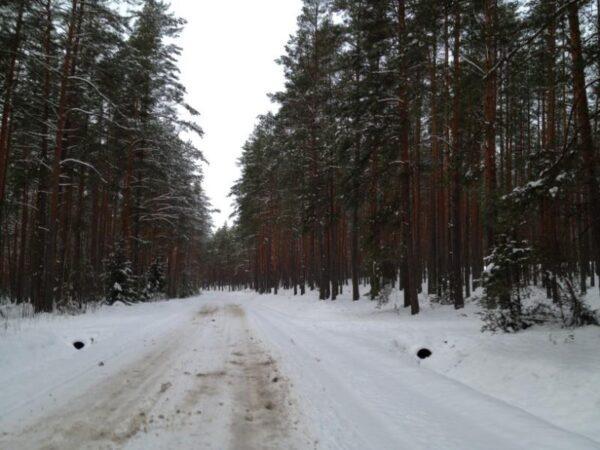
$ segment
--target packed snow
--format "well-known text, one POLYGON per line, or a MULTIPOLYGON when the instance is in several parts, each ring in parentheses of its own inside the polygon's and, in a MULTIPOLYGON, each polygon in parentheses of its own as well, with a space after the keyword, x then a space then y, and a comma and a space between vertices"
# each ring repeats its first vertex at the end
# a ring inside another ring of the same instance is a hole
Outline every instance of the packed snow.
POLYGON ((105 307, 77 316, 40 315, 33 318, 5 319, 0 334, 0 449, 46 448, 213 449, 291 448, 346 449, 600 449, 600 327, 566 328, 537 326, 516 334, 482 333, 478 305, 471 301, 464 310, 428 303, 424 297, 422 314, 412 317, 399 306, 402 295, 394 290, 390 303, 378 310, 368 299, 353 303, 345 294, 336 301, 319 301, 315 295, 295 296, 288 292, 263 296, 249 292, 208 292, 190 299, 105 307), (422 347, 432 352, 425 360, 416 356, 422 347), (85 345, 78 351, 73 344, 77 340, 85 345))

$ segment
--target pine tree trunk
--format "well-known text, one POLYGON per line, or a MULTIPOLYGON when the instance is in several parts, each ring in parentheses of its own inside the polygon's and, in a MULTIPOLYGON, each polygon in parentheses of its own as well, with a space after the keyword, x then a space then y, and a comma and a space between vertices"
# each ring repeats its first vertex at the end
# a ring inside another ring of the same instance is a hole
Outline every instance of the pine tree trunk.
POLYGON ((48 157, 48 130, 50 91, 51 42, 52 20, 52 0, 47 0, 45 7, 46 13, 46 25, 43 44, 44 50, 44 67, 43 100, 44 104, 41 125, 41 132, 42 140, 38 173, 38 184, 36 198, 37 211, 34 238, 32 245, 31 270, 33 275, 32 300, 35 310, 43 310, 47 302, 46 298, 48 294, 44 288, 45 272, 45 249, 47 218, 47 200, 46 193, 48 185, 47 177, 48 157))
POLYGON ((453 114, 451 126, 452 144, 452 192, 451 196, 452 204, 452 226, 451 230, 452 242, 451 292, 454 306, 457 309, 464 307, 464 301, 462 289, 462 278, 461 274, 462 268, 461 242, 462 234, 461 199, 462 192, 461 185, 461 113, 460 92, 461 74, 460 51, 461 15, 459 2, 455 2, 454 7, 454 49, 453 53, 454 61, 454 77, 453 114))
POLYGON ((359 247, 358 249, 359 237, 358 212, 358 205, 355 199, 355 203, 352 207, 351 243, 351 255, 352 297, 354 301, 358 301, 360 297, 359 286, 359 247))
POLYGON ((338 257, 337 240, 338 239, 337 232, 338 222, 336 217, 335 196, 334 179, 335 177, 333 168, 330 168, 329 183, 330 211, 329 210, 330 222, 329 226, 330 230, 329 237, 330 242, 329 247, 329 262, 330 284, 331 285, 330 294, 331 300, 336 300, 338 292, 338 266, 337 255, 338 257))
POLYGON ((485 0, 484 10, 485 17, 486 54, 485 67, 487 74, 484 85, 484 103, 485 141, 484 173, 485 183, 485 199, 486 203, 485 210, 486 217, 485 221, 486 233, 486 251, 488 255, 494 245, 495 237, 496 209, 495 205, 496 185, 496 131, 495 127, 496 115, 496 71, 492 69, 496 63, 495 25, 496 21, 496 0, 485 0))
POLYGON ((589 202, 589 210, 591 214, 591 227, 594 249, 594 256, 596 264, 600 263, 600 219, 598 215, 600 208, 600 190, 597 177, 597 165, 596 150, 593 142, 585 82, 585 66, 581 41, 578 10, 578 3, 574 2, 568 6, 568 17, 570 32, 570 47, 572 62, 572 73, 576 116, 580 138, 582 155, 584 161, 585 181, 589 202))
POLYGON ((429 236, 428 287, 428 295, 437 295, 440 284, 439 278, 440 274, 439 253, 440 249, 439 222, 440 173, 441 169, 440 140, 438 126, 437 95, 437 35, 434 27, 433 34, 432 51, 430 73, 431 101, 430 123, 432 172, 430 177, 429 226, 430 231, 429 236))
MULTIPOLYGON (((355 302, 360 299, 359 283, 359 213, 360 177, 357 169, 353 176, 353 187, 351 213, 351 266, 352 288, 352 297, 355 302)), ((360 123, 357 116, 355 119, 354 142, 354 167, 358 169, 361 155, 362 133, 355 128, 360 123)), ((359 69, 355 69, 355 82, 357 86, 360 81, 360 74, 359 69)), ((360 61, 360 53, 356 58, 360 61)), ((357 88, 357 98, 360 94, 357 88)))
MULTIPOLYGON (((545 129, 545 147, 548 153, 548 157, 555 161, 557 156, 556 131, 556 85, 555 64, 556 42, 555 38, 556 30, 556 21, 551 19, 546 37, 547 51, 547 74, 546 119, 544 123, 545 129)), ((554 299, 557 303, 559 301, 558 294, 556 277, 560 261, 559 248, 557 240, 557 226, 558 206, 553 199, 547 198, 542 201, 542 214, 546 213, 545 233, 542 237, 542 242, 544 242, 548 252, 548 256, 552 278, 550 281, 554 299)), ((548 14, 551 17, 555 15, 556 3, 552 0, 547 0, 548 14)))
MULTIPOLYGON (((398 97, 400 127, 399 131, 401 174, 402 208, 401 212, 402 228, 402 242, 403 248, 401 265, 404 293, 404 307, 410 306, 412 315, 419 313, 419 308, 416 285, 413 233, 414 229, 411 195, 411 180, 412 164, 409 146, 409 100, 406 91, 407 77, 405 72, 406 68, 406 60, 403 56, 399 66, 400 75, 398 97)), ((405 7, 405 0, 398 0, 398 38, 401 45, 406 42, 405 7)))
POLYGON ((10 149, 9 140, 10 119, 12 111, 12 99, 16 75, 16 64, 21 41, 21 35, 25 5, 25 0, 20 0, 16 21, 15 32, 12 41, 12 47, 10 51, 10 58, 4 84, 4 94, 2 114, 0 125, 0 218, 2 212, 1 210, 4 200, 6 184, 6 178, 9 159, 9 153, 10 149))
POLYGON ((40 311, 51 311, 55 293, 56 283, 55 277, 56 273, 56 254, 57 238, 59 227, 59 200, 61 164, 63 153, 65 126, 67 120, 69 75, 73 60, 72 56, 77 14, 78 0, 72 0, 71 12, 70 12, 65 54, 63 61, 58 105, 55 144, 54 157, 52 164, 50 188, 51 192, 50 202, 49 235, 47 246, 47 253, 45 285, 48 294, 40 306, 40 311))
MULTIPOLYGON (((26 290, 24 286, 26 271, 27 240, 29 223, 29 182, 25 180, 25 186, 23 187, 22 198, 21 231, 20 244, 18 256, 17 278, 16 299, 23 302, 26 298, 26 290)), ((25 158, 27 161, 28 157, 28 153, 25 158)))

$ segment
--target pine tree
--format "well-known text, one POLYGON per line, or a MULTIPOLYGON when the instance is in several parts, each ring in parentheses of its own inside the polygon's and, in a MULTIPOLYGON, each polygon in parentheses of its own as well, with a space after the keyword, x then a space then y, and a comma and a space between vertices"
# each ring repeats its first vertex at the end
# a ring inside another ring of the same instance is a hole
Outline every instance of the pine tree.
POLYGON ((136 280, 132 272, 131 262, 127 259, 123 242, 118 242, 115 246, 114 251, 110 254, 105 263, 106 300, 110 305, 118 301, 128 303, 137 299, 140 294, 135 290, 136 280))
POLYGON ((113 0, 47 0, 16 2, 2 6, 0 41, 14 51, 2 52, 0 59, 2 98, 0 113, 4 121, 1 150, 4 196, 0 203, 0 292, 16 301, 32 300, 37 311, 47 311, 75 298, 81 304, 104 297, 103 262, 122 238, 134 275, 141 280, 156 257, 167 261, 172 271, 168 279, 169 289, 175 296, 200 289, 203 246, 210 228, 209 203, 202 189, 202 153, 180 138, 182 131, 203 132, 195 122, 196 111, 184 102, 185 90, 178 80, 177 59, 180 50, 173 44, 184 22, 171 14, 163 1, 132 1, 131 17, 113 0))
POLYGON ((232 191, 237 203, 238 244, 245 249, 246 282, 261 292, 273 292, 279 285, 318 288, 321 298, 333 297, 347 278, 352 281, 352 299, 358 299, 360 282, 370 285, 370 298, 381 298, 396 282, 404 292, 406 306, 418 311, 417 293, 425 279, 432 299, 449 300, 459 309, 483 281, 488 303, 510 305, 516 290, 532 287, 543 289, 557 305, 578 276, 581 293, 596 282, 597 259, 595 201, 598 182, 596 141, 600 122, 590 115, 589 105, 598 91, 585 86, 590 74, 597 74, 597 60, 587 61, 598 41, 590 38, 588 17, 599 11, 576 2, 539 1, 524 5, 494 0, 472 4, 465 2, 337 1, 306 1, 295 33, 281 60, 287 82, 284 90, 272 96, 281 107, 277 113, 263 118, 246 145, 240 163, 243 173, 232 191), (505 254, 517 243, 525 242, 531 257, 517 262, 514 271, 505 254), (486 267, 494 258, 497 271, 492 282, 486 267))

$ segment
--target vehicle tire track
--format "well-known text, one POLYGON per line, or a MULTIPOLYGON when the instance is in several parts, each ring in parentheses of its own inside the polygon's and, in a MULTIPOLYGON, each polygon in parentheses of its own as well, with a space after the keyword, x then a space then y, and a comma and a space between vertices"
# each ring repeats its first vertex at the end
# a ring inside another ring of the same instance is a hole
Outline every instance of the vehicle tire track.
POLYGON ((72 400, 46 412, 44 417, 0 439, 0 448, 13 450, 26 449, 63 450, 88 449, 210 449, 280 449, 307 448, 296 443, 307 440, 299 436, 294 418, 296 404, 291 400, 289 379, 279 372, 277 364, 252 333, 244 310, 238 305, 222 305, 206 304, 185 324, 159 340, 149 352, 139 356, 123 369, 72 400))
POLYGON ((288 437, 288 431, 293 428, 287 408, 293 404, 289 398, 289 384, 287 379, 281 375, 275 362, 271 357, 259 344, 249 330, 244 310, 236 305, 230 305, 226 309, 229 314, 241 320, 243 327, 243 332, 229 362, 230 372, 235 389, 234 396, 235 400, 233 418, 231 426, 231 449, 277 449, 288 437))

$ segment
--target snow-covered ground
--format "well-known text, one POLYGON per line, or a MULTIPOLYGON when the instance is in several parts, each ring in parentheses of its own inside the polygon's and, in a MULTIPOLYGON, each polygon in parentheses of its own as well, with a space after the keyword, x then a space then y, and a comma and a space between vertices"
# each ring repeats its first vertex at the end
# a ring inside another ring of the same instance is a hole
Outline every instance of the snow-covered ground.
POLYGON ((72 317, 45 316, 9 322, 0 333, 0 449, 48 448, 53 449, 97 448, 170 449, 204 448, 225 449, 281 448, 368 449, 600 449, 600 327, 570 330, 540 326, 514 335, 482 333, 476 305, 470 304, 462 311, 425 302, 421 315, 411 318, 405 310, 394 311, 394 300, 379 311, 370 301, 351 302, 345 295, 336 301, 318 301, 314 295, 295 297, 288 293, 261 296, 251 293, 209 292, 191 299, 126 306, 105 307, 84 315, 72 317), (422 361, 414 354, 424 346, 434 353, 422 361), (71 345, 76 339, 87 344, 81 351, 71 345))

